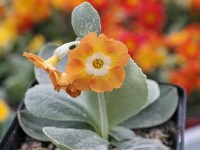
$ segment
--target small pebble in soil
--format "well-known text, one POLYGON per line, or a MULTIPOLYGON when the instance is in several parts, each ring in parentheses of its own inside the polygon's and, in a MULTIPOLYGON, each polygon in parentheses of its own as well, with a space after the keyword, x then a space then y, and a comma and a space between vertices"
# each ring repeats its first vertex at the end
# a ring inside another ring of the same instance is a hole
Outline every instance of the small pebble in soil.
POLYGON ((23 144, 22 142, 21 148, 18 150, 60 150, 53 145, 54 144, 48 143, 44 143, 33 139, 29 137, 28 136, 23 144))
POLYGON ((166 122, 166 123, 159 126, 153 127, 154 128, 138 129, 134 130, 135 134, 138 136, 139 136, 151 139, 156 139, 161 140, 163 144, 171 148, 172 149, 174 149, 176 144, 176 128, 174 123, 175 122, 170 121, 166 122))

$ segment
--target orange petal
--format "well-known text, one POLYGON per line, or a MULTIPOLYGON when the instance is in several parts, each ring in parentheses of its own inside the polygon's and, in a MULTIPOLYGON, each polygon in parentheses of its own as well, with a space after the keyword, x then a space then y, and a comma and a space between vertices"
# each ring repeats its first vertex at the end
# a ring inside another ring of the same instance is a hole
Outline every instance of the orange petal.
POLYGON ((24 56, 28 58, 31 62, 35 61, 39 61, 44 62, 44 59, 34 54, 25 52, 24 51, 23 56, 24 56))
POLYGON ((50 78, 54 86, 54 90, 58 91, 59 93, 60 89, 61 89, 65 90, 69 95, 75 98, 81 94, 81 91, 76 88, 73 84, 73 83, 71 84, 68 79, 65 73, 57 72, 52 71, 52 72, 49 73, 50 78))
POLYGON ((112 83, 111 85, 110 82, 108 80, 107 81, 105 77, 96 77, 91 81, 90 86, 90 87, 93 91, 98 92, 112 91, 113 89, 112 83))
POLYGON ((92 44, 97 42, 95 41, 99 40, 97 38, 97 34, 95 32, 91 32, 87 34, 81 41, 82 42, 87 42, 92 44))
MULTIPOLYGON (((58 79, 60 75, 57 73, 53 71, 51 71, 50 73, 49 71, 49 76, 54 87, 54 90, 59 91, 60 91, 61 88, 58 84, 58 79)), ((61 73, 60 72, 60 74, 61 74, 61 73)))
POLYGON ((126 73, 125 72, 123 68, 121 67, 114 67, 116 68, 112 68, 109 73, 108 77, 108 81, 112 84, 114 88, 120 88, 122 85, 124 81, 126 73))
POLYGON ((83 77, 85 78, 81 78, 74 81, 73 83, 76 88, 82 91, 86 90, 90 90, 90 87, 91 77, 87 76, 83 77))
POLYGON ((55 71, 58 70, 54 67, 59 60, 59 59, 54 56, 53 56, 47 60, 53 60, 53 62, 47 61, 46 61, 42 58, 34 54, 30 53, 28 53, 24 52, 23 55, 24 56, 28 58, 37 68, 42 68, 47 72, 49 72, 53 70, 55 71), (54 64, 54 66, 51 65, 54 64))
POLYGON ((110 39, 105 36, 105 34, 100 34, 99 37, 99 39, 101 39, 105 41, 112 41, 114 39, 110 39))
POLYGON ((92 47, 94 52, 101 52, 106 50, 104 49, 106 44, 110 41, 104 34, 100 34, 97 38, 97 34, 93 32, 90 33, 84 37, 81 41, 82 42, 88 42, 92 47))
POLYGON ((88 42, 82 42, 74 49, 69 51, 68 54, 68 58, 71 59, 85 60, 87 57, 92 55, 93 53, 93 49, 90 43, 88 42))
POLYGON ((81 94, 81 91, 75 88, 74 85, 70 85, 66 90, 66 91, 71 97, 75 98, 81 94))
POLYGON ((47 70, 47 65, 45 64, 45 60, 42 58, 34 54, 30 53, 28 53, 24 52, 23 55, 24 56, 28 58, 30 62, 31 62, 38 68, 44 68, 47 72, 46 68, 47 70))
POLYGON ((111 66, 119 66, 123 67, 127 65, 129 60, 130 60, 130 55, 128 54, 124 54, 120 56, 114 56, 116 57, 112 56, 111 57, 112 62, 111 66))
POLYGON ((127 54, 128 53, 128 49, 126 45, 123 43, 119 41, 113 40, 111 41, 106 45, 105 49, 105 53, 111 55, 118 55, 127 54))
POLYGON ((76 98, 81 94, 81 91, 79 90, 75 91, 77 92, 73 92, 70 90, 66 90, 66 91, 71 97, 76 98))
POLYGON ((66 73, 70 80, 72 81, 77 80, 75 79, 82 77, 80 76, 85 75, 85 66, 80 60, 72 59, 70 62, 69 60, 66 66, 66 73))

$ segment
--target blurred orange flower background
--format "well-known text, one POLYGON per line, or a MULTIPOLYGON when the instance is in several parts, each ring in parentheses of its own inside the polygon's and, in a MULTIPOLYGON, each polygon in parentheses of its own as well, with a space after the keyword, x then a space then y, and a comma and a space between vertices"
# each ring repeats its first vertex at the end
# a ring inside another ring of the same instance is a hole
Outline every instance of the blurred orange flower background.
MULTIPOLYGON (((105 33, 108 37, 121 41, 127 45, 131 57, 143 70, 148 76, 162 82, 170 82, 184 87, 189 94, 196 90, 200 89, 200 26, 198 14, 200 14, 200 4, 198 0, 188 0, 183 3, 178 0, 174 0, 173 2, 165 0, 88 0, 99 13, 101 17, 102 33, 105 33)), ((61 44, 76 38, 72 30, 69 19, 70 19, 69 15, 74 7, 85 1, 83 0, 78 0, 74 1, 66 0, 13 0, 7 1, 5 0, 0 3, 0 57, 5 58, 13 51, 19 51, 20 53, 24 51, 35 52, 46 42, 55 42, 61 44)))

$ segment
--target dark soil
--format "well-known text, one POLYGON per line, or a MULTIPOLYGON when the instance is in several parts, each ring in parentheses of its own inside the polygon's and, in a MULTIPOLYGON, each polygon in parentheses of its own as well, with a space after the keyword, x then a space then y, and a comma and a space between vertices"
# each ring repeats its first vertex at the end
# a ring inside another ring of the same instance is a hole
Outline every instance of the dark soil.
POLYGON ((172 149, 175 149, 176 145, 176 141, 177 137, 176 138, 177 132, 176 134, 176 129, 175 125, 173 121, 169 121, 159 126, 154 127, 150 128, 142 129, 138 129, 134 130, 135 134, 139 136, 151 139, 157 139, 162 141, 162 143, 172 149))
POLYGON ((44 143, 33 139, 27 136, 25 142, 21 144, 21 146, 19 150, 58 150, 53 144, 49 143, 44 143))

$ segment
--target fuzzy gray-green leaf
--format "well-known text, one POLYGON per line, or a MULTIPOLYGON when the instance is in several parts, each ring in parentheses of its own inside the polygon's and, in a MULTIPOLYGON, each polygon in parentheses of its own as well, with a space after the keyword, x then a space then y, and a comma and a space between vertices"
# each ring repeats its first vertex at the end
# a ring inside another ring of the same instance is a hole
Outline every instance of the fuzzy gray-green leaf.
MULTIPOLYGON (((39 52, 39 56, 43 58, 43 59, 47 59, 51 57, 52 56, 54 51, 54 50, 59 46, 52 43, 47 43, 49 44, 44 45, 39 52)), ((37 68, 36 67, 34 68, 35 76, 36 78, 39 83, 51 83, 49 76, 43 69, 37 68)), ((64 58, 60 61, 56 67, 58 70, 63 72, 65 71, 65 67, 67 62, 67 57, 64 58)))
POLYGON ((53 86, 49 84, 39 84, 28 90, 25 95, 25 104, 28 111, 32 113, 36 116, 38 117, 45 118, 53 120, 66 121, 78 121, 90 123, 92 122, 86 111, 84 109, 77 101, 69 96, 66 92, 62 91, 58 92, 54 91, 53 86))
POLYGON ((0 99, 7 99, 7 94, 5 89, 1 87, 0 88, 0 99))
POLYGON ((132 139, 136 136, 135 135, 133 131, 131 129, 120 126, 115 127, 117 128, 112 129, 109 133, 109 135, 117 141, 119 142, 132 139))
POLYGON ((148 99, 147 103, 143 106, 143 109, 147 107, 149 105, 153 103, 154 101, 158 99, 160 95, 160 91, 159 86, 157 82, 153 80, 147 79, 148 89, 148 99))
POLYGON ((100 18, 98 12, 94 9, 90 3, 86 2, 85 2, 75 7, 75 8, 72 13, 72 17, 71 22, 74 30, 76 34, 79 38, 83 38, 85 36, 90 32, 97 32, 95 33, 99 34, 101 29, 100 22, 100 18))
POLYGON ((56 146, 62 150, 108 150, 108 145, 109 143, 105 140, 100 138, 97 134, 93 132, 88 130, 69 129, 50 127, 46 127, 42 129, 44 130, 43 131, 50 141, 56 145, 56 146))
POLYGON ((84 129, 91 129, 89 125, 81 122, 62 121, 57 121, 41 118, 39 118, 35 116, 29 112, 25 110, 21 111, 19 111, 18 114, 17 114, 20 125, 22 128, 26 133, 26 134, 35 139, 42 141, 49 141, 49 140, 42 131, 43 127, 51 126, 67 128, 84 129))
POLYGON ((123 123, 122 125, 129 128, 143 128, 150 127, 161 124, 167 121, 174 113, 177 108, 178 102, 178 96, 177 89, 174 87, 167 85, 162 85, 160 86, 161 94, 158 100, 157 100, 152 104, 143 110, 138 114, 136 116, 132 117, 123 123))
MULTIPOLYGON (((116 89, 111 92, 106 92, 105 95, 105 99, 107 108, 108 118, 109 129, 111 129, 115 127, 122 122, 140 112, 142 108, 145 104, 147 101, 148 94, 148 90, 146 81, 146 77, 142 72, 140 68, 139 68, 131 59, 126 67, 125 66, 126 76, 125 81, 120 89, 116 89)), ((82 99, 80 102, 84 103, 86 108, 88 112, 93 118, 96 122, 97 126, 100 125, 99 118, 99 109, 98 104, 97 93, 89 91, 90 92, 83 92, 81 96, 78 98, 82 99)))

